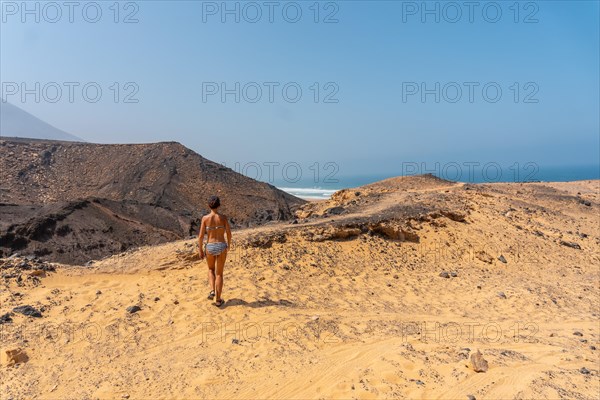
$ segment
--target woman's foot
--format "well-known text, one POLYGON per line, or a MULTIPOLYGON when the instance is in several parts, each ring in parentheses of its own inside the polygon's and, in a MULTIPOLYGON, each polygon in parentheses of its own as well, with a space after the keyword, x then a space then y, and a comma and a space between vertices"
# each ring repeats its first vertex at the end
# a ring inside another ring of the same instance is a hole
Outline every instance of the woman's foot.
POLYGON ((217 307, 220 307, 224 305, 225 303, 226 302, 222 299, 218 299, 215 303, 216 308, 217 307))
POLYGON ((207 298, 209 299, 207 300, 212 300, 215 296, 215 292, 213 289, 209 294, 207 298))

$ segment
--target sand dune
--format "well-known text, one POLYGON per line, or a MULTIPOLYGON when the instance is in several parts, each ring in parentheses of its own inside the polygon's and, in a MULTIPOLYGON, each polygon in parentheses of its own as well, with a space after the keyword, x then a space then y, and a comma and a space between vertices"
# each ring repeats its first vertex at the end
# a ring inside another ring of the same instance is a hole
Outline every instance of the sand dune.
POLYGON ((206 265, 197 259, 194 241, 181 241, 130 251, 95 262, 91 267, 60 266, 37 273, 34 260, 4 260, 0 316, 21 305, 30 305, 41 311, 41 319, 11 313, 12 322, 2 323, 2 360, 0 392, 1 398, 212 398, 369 399, 382 398, 467 399, 468 394, 478 399, 543 398, 596 399, 600 390, 599 371, 600 324, 599 249, 600 182, 464 185, 426 177, 402 178, 336 193, 330 201, 310 203, 298 210, 296 223, 275 223, 262 227, 237 230, 225 274, 225 307, 219 310, 207 300, 206 265), (490 366, 486 372, 474 372, 469 356, 479 349, 490 366), (5 350, 24 350, 28 360, 9 367, 5 350), (141 311, 128 313, 126 308, 137 304, 141 311))

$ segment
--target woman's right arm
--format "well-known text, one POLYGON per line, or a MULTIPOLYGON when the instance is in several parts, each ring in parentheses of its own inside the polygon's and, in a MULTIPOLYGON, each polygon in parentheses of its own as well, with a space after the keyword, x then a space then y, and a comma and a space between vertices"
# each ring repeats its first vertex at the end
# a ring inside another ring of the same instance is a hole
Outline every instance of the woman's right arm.
POLYGON ((232 243, 232 235, 230 226, 228 218, 226 218, 226 222, 225 226, 226 228, 227 242, 228 248, 231 248, 232 243))

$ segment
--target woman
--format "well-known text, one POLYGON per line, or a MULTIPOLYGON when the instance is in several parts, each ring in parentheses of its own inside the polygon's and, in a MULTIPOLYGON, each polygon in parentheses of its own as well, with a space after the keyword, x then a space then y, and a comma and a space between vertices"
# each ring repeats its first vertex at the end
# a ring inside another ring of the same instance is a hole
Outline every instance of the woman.
POLYGON ((231 245, 231 239, 232 237, 229 223, 226 217, 218 212, 220 204, 220 199, 216 196, 211 196, 208 203, 211 212, 202 218, 199 236, 199 250, 200 260, 206 256, 209 270, 208 272, 211 291, 208 297, 209 301, 216 297, 215 306, 220 307, 225 303, 221 297, 223 285, 223 271, 227 255, 227 250, 231 245), (205 250, 203 246, 203 240, 206 234, 208 236, 205 250), (228 237, 225 243, 225 233, 228 237))

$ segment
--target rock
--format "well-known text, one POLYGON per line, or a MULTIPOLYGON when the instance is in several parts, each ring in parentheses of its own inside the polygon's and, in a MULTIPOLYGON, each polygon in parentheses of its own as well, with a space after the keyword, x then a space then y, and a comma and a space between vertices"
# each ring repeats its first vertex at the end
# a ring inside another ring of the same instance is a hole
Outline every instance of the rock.
POLYGON ((590 348, 593 352, 594 351, 597 349, 594 345, 591 345, 590 348))
POLYGON ((503 298, 501 299, 506 299, 507 297, 504 292, 498 292, 498 297, 503 298))
POLYGON ((450 278, 450 274, 446 271, 442 271, 439 275, 440 277, 445 278, 450 278))
POLYGON ((42 314, 36 309, 31 306, 27 305, 23 305, 25 306, 20 306, 13 308, 13 312, 15 312, 20 313, 24 315, 38 318, 42 318, 42 314))
POLYGON ((178 300, 174 300, 174 304, 177 305, 179 304, 179 301, 178 300))
POLYGON ((135 305, 127 308, 126 311, 131 314, 135 313, 141 310, 141 308, 139 306, 135 305))
POLYGON ((47 272, 54 272, 56 271, 56 267, 54 265, 48 264, 44 262, 41 266, 36 266, 36 269, 41 269, 47 272))
POLYGON ((7 313, 1 316, 0 317, 0 324, 2 324, 12 322, 11 313, 7 313))
POLYGON ((328 238, 323 235, 317 234, 319 235, 314 235, 311 240, 315 241, 316 242, 321 242, 327 240, 327 239, 328 238))
POLYGON ((475 353, 471 354, 470 360, 474 371, 479 373, 480 372, 486 372, 488 369, 488 363, 483 357, 482 353, 479 350, 475 353))
POLYGON ((453 221, 460 222, 465 222, 467 216, 463 213, 458 211, 441 211, 441 214, 446 217, 453 221))
POLYGON ((587 368, 583 367, 579 370, 581 374, 585 374, 586 375, 590 374, 590 372, 587 368))
POLYGON ((467 395, 467 399, 470 400, 476 400, 476 397, 472 395, 468 394, 470 395, 467 395))
POLYGON ((102 291, 101 290, 97 290, 96 293, 96 295, 101 295, 102 293, 102 291))
POLYGON ((123 394, 122 397, 124 399, 129 399, 130 397, 130 395, 128 394, 123 394))
POLYGON ((461 348, 458 353, 458 355, 462 358, 467 359, 469 354, 470 350, 469 348, 461 348))
POLYGON ((339 215, 343 213, 345 210, 344 208, 340 206, 335 206, 337 207, 328 208, 330 209, 325 210, 325 214, 335 215, 339 215))
POLYGON ((560 243, 561 245, 575 249, 581 250, 581 248, 579 244, 572 242, 561 240, 560 243))
POLYGON ((578 331, 574 331, 576 332, 573 332, 573 335, 582 337, 583 335, 584 334, 578 331))
POLYGON ((500 260, 501 262, 506 264, 507 262, 506 258, 502 255, 501 254, 498 258, 499 262, 500 260))
POLYGON ((490 264, 493 262, 493 258, 490 255, 483 251, 478 251, 475 255, 477 259, 478 259, 486 263, 490 264))
POLYGON ((16 267, 24 270, 28 270, 31 269, 31 265, 28 263, 24 261, 17 264, 16 267))
POLYGON ((591 202, 587 200, 583 199, 579 198, 581 199, 578 199, 579 203, 584 205, 588 207, 592 206, 591 205, 591 202))
POLYGON ((28 274, 31 276, 35 276, 42 277, 46 275, 44 270, 33 270, 28 274))
POLYGON ((24 350, 20 348, 15 348, 17 349, 10 349, 5 351, 7 358, 7 366, 11 366, 15 365, 19 363, 23 363, 27 362, 29 358, 24 350))
POLYGON ((154 300, 156 302, 160 300, 160 298, 159 297, 155 297, 154 300))
POLYGON ((257 235, 249 238, 245 240, 242 244, 242 246, 247 247, 270 248, 273 243, 285 243, 287 240, 287 236, 282 233, 273 233, 275 234, 264 235, 266 234, 261 235, 257 235))
POLYGON ((239 340, 235 338, 232 339, 232 344, 239 344, 239 340))
POLYGON ((451 277, 457 277, 458 275, 456 271, 451 271, 453 272, 450 272, 451 277))

